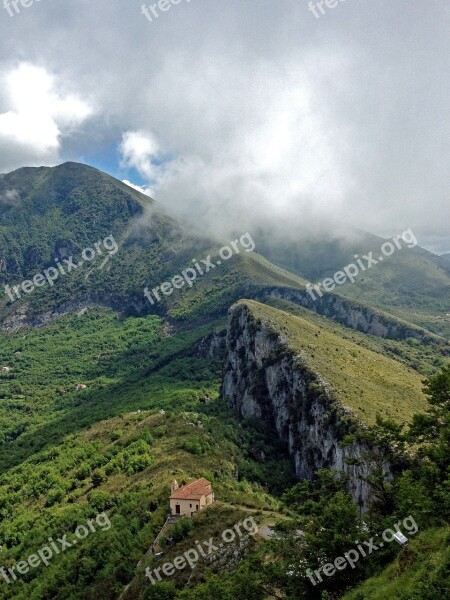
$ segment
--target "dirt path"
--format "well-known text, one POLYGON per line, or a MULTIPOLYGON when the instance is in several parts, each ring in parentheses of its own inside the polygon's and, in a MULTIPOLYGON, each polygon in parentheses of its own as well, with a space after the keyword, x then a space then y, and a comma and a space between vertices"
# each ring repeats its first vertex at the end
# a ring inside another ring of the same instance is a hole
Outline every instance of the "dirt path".
POLYGON ((250 508, 242 505, 229 503, 220 501, 216 501, 215 504, 223 506, 227 506, 248 512, 255 513, 261 513, 267 516, 274 518, 278 518, 284 520, 290 520, 291 517, 277 511, 264 509, 250 508))

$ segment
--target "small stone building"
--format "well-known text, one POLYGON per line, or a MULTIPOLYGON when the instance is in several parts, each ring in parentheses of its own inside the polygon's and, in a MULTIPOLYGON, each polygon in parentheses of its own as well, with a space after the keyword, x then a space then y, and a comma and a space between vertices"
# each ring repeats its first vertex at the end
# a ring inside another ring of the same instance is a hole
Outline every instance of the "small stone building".
POLYGON ((174 516, 192 516, 214 502, 214 494, 211 483, 207 479, 201 478, 189 484, 180 487, 175 479, 171 484, 170 509, 170 513, 174 516))

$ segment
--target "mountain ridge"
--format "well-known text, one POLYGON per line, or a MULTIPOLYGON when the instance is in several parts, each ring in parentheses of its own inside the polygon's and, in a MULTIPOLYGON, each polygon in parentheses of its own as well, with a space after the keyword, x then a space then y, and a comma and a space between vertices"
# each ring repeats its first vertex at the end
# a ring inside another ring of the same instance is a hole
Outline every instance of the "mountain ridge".
MULTIPOLYGON (((269 260, 256 235, 227 261, 219 251, 221 242, 171 217, 153 200, 109 176, 87 166, 67 162, 59 167, 20 170, 0 178, 0 195, 6 208, 0 215, 0 284, 16 285, 60 261, 84 259, 83 249, 103 240, 103 248, 115 252, 83 266, 15 300, 0 298, 0 541, 3 565, 10 569, 53 536, 70 531, 100 510, 112 521, 111 530, 91 537, 48 567, 31 571, 10 585, 0 585, 1 598, 105 600, 122 597, 132 600, 248 599, 250 587, 255 600, 265 597, 268 589, 296 589, 293 597, 312 598, 313 590, 301 572, 292 577, 292 553, 299 531, 305 531, 309 545, 327 553, 331 539, 350 545, 367 525, 358 521, 361 506, 378 524, 398 509, 419 510, 425 527, 442 525, 440 504, 444 486, 425 473, 427 501, 423 499, 419 452, 404 439, 416 414, 427 409, 421 378, 433 376, 448 362, 449 346, 445 338, 367 301, 328 291, 315 300, 309 295, 308 279, 269 260), (190 522, 177 524, 163 540, 164 558, 148 554, 141 565, 156 568, 192 546, 196 538, 212 536, 251 513, 266 532, 244 548, 239 545, 160 584, 150 586, 138 565, 165 521, 171 479, 179 481, 205 477, 213 483, 218 503, 190 522), (162 286, 199 262, 213 266, 193 284, 165 295, 162 286), (157 287, 161 301, 150 303, 143 292, 157 287), (248 321, 236 324, 237 316, 248 309, 248 321), (371 459, 383 469, 371 468, 371 459), (224 335, 228 310, 231 316, 224 335)), ((322 249, 323 264, 314 264, 314 251, 304 257, 312 270, 336 265, 344 254, 333 256, 326 244, 322 249)), ((292 266, 300 267, 302 242, 297 249, 282 243, 273 259, 291 255, 292 266)), ((335 584, 340 593, 377 570, 374 562, 368 571, 335 584)), ((393 550, 386 550, 384 561, 395 557, 393 550)), ((389 293, 402 292, 393 281, 389 293)))

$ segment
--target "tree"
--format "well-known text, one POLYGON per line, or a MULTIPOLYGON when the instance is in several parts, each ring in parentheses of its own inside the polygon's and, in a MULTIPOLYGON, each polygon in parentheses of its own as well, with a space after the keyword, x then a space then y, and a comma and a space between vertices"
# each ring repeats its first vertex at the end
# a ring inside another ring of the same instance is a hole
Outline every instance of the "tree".
POLYGON ((268 561, 264 568, 266 585, 274 592, 281 591, 283 596, 292 600, 310 600, 322 597, 322 593, 329 591, 334 593, 357 581, 361 574, 359 569, 339 571, 331 578, 324 577, 324 581, 316 588, 306 575, 307 568, 314 570, 327 563, 331 563, 349 549, 355 546, 355 540, 364 540, 365 534, 361 527, 361 520, 358 507, 350 495, 345 490, 345 477, 341 474, 323 469, 316 473, 314 481, 298 483, 288 492, 283 495, 283 503, 298 514, 298 521, 292 526, 287 526, 268 543, 274 560, 268 561))
POLYGON ((446 522, 450 516, 450 489, 449 466, 450 428, 450 364, 439 373, 424 381, 424 390, 429 399, 429 406, 425 414, 415 414, 407 435, 408 441, 412 444, 419 445, 418 458, 414 468, 403 473, 396 484, 396 503, 399 510, 414 512, 418 517, 418 521, 421 527, 438 525, 446 522))
POLYGON ((146 591, 144 596, 145 600, 174 600, 176 594, 174 586, 170 583, 163 582, 161 583, 156 583, 150 586, 146 591))
POLYGON ((322 469, 315 472, 315 477, 313 481, 302 481, 283 494, 282 498, 282 502, 285 507, 296 512, 298 515, 308 516, 321 515, 331 496, 340 491, 344 493, 346 486, 346 479, 343 473, 334 472, 327 469, 322 469))
POLYGON ((106 476, 104 472, 98 469, 97 469, 93 472, 92 476, 91 481, 94 488, 99 486, 107 480, 106 476))
POLYGON ((429 398, 429 407, 425 414, 415 414, 408 436, 412 443, 421 444, 421 454, 429 459, 437 465, 444 476, 449 466, 450 420, 450 364, 438 374, 424 381, 424 392, 429 398))

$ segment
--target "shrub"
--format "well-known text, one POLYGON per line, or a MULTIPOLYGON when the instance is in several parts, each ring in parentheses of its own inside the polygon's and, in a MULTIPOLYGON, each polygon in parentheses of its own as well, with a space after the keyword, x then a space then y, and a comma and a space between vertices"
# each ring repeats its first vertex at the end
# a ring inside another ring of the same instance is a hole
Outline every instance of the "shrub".
POLYGON ((202 455, 206 453, 210 448, 209 443, 196 436, 195 438, 191 438, 187 440, 182 444, 181 448, 190 453, 196 455, 202 455))
POLYGON ((163 582, 161 583, 156 583, 147 589, 144 596, 144 600, 174 600, 176 592, 174 586, 170 583, 163 582))
POLYGON ((107 478, 104 472, 98 469, 93 472, 91 480, 93 487, 98 487, 107 480, 107 478))
POLYGON ((109 493, 102 491, 93 491, 88 494, 88 500, 93 508, 100 512, 110 508, 113 506, 113 499, 109 493))
POLYGON ((186 538, 193 529, 193 524, 191 520, 184 518, 180 518, 175 524, 172 529, 171 536, 174 542, 178 543, 179 542, 186 538))

